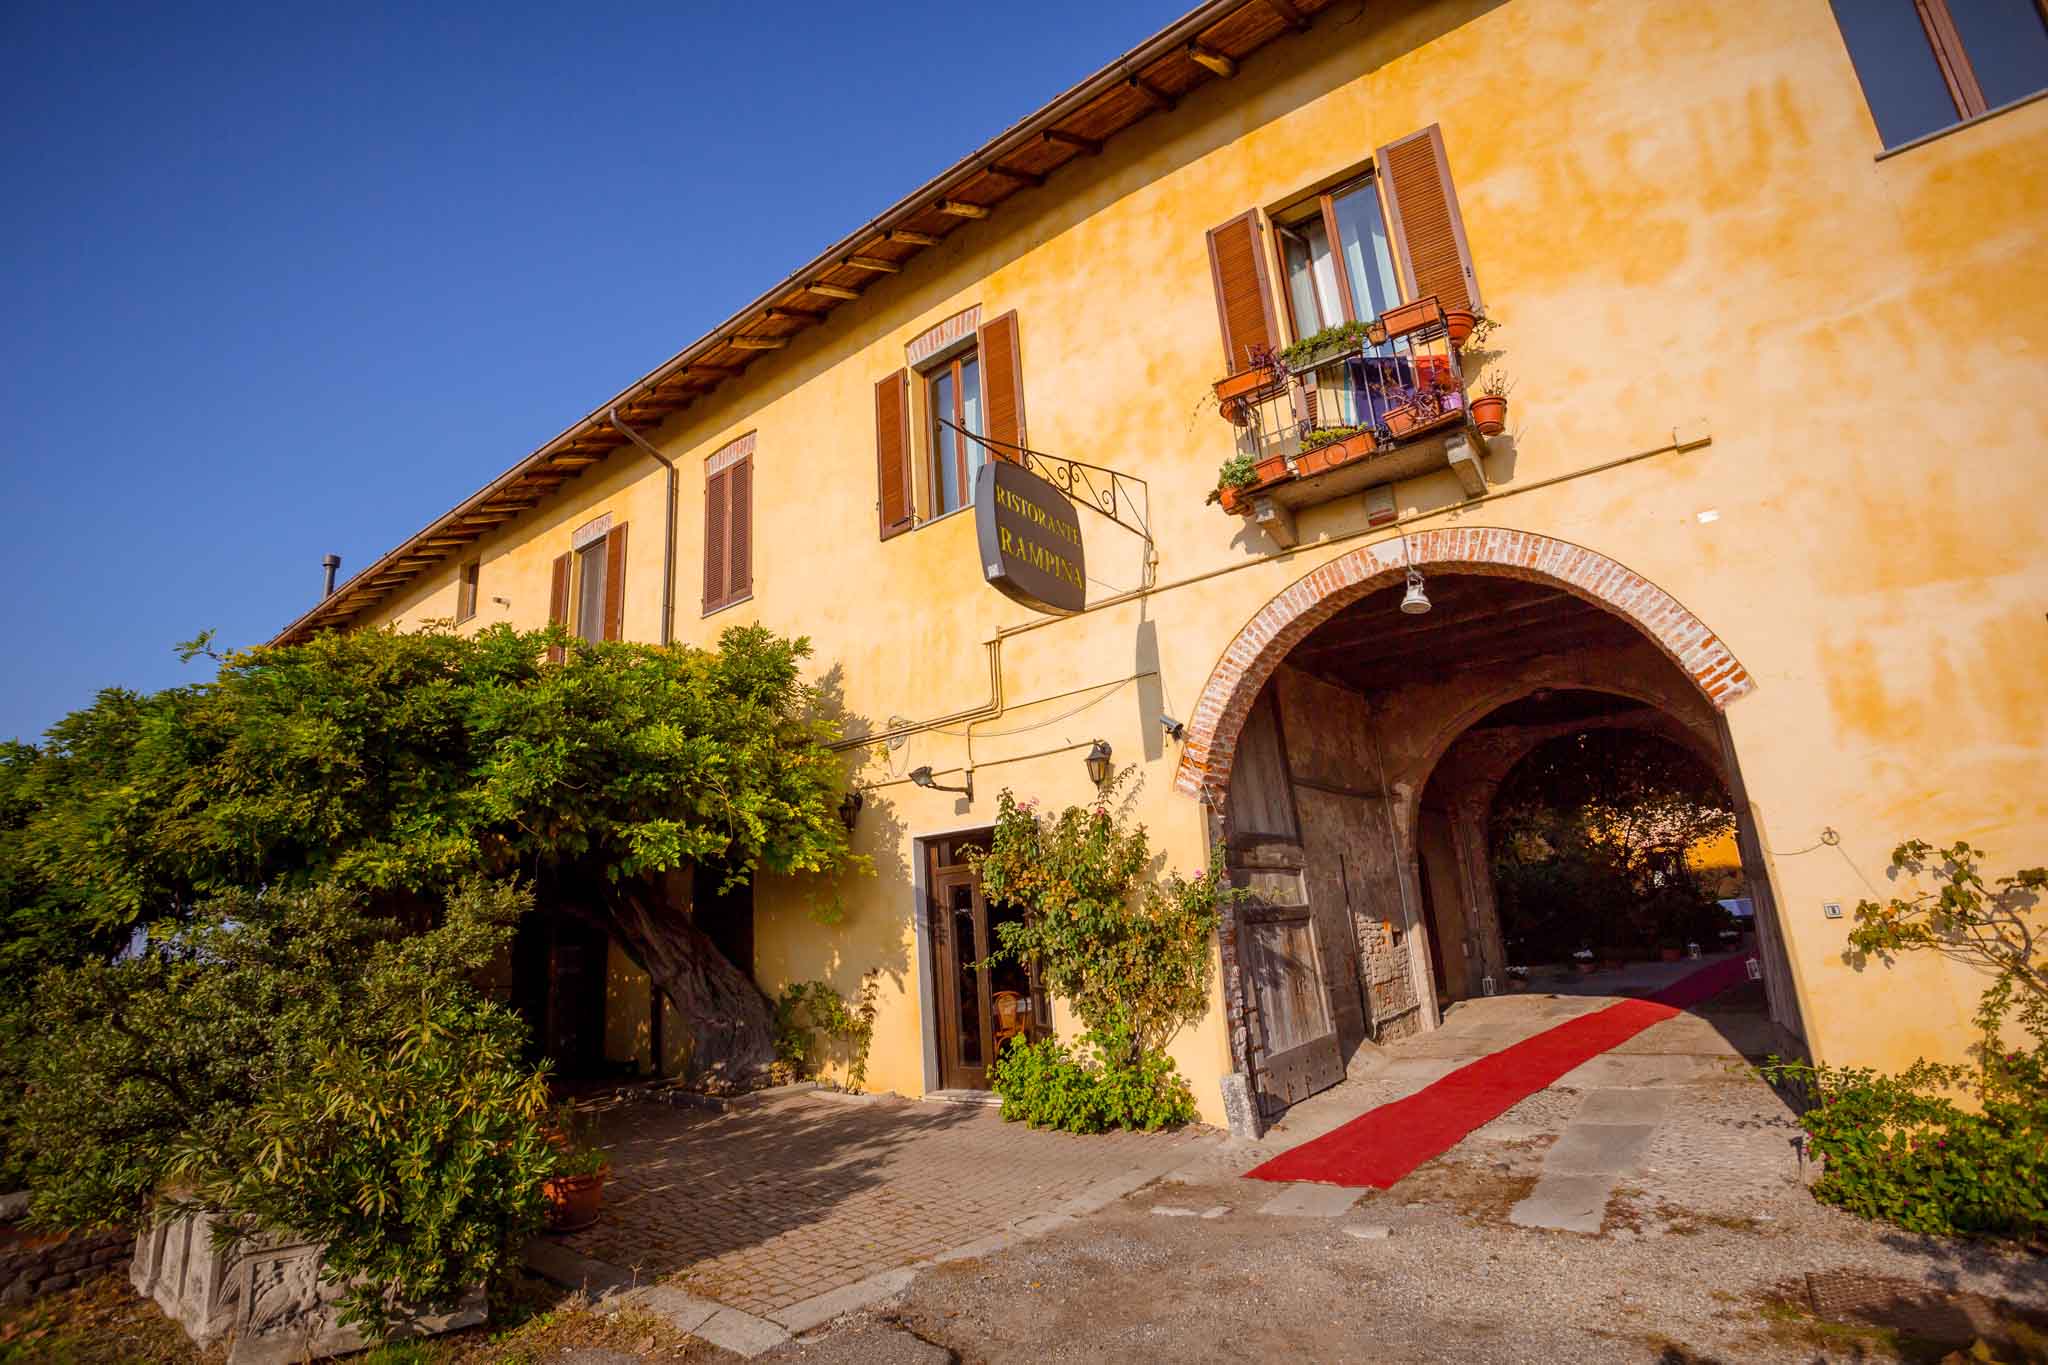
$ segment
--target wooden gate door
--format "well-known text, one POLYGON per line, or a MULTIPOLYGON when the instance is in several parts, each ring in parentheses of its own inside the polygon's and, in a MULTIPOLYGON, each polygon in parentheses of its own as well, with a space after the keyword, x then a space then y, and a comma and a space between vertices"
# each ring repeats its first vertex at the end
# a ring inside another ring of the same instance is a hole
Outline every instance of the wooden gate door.
POLYGON ((1263 1110, 1269 1115, 1340 1081, 1344 1075, 1342 1055, 1326 996, 1314 921, 1309 906, 1265 906, 1250 907, 1242 913, 1243 969, 1258 1011, 1262 1046, 1255 1057, 1253 1081, 1263 1110))

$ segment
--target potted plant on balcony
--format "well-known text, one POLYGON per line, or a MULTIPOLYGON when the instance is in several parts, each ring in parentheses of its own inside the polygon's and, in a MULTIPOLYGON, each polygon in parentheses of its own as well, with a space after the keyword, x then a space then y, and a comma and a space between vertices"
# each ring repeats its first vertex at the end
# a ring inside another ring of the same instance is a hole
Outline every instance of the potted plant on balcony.
POLYGON ((1244 426, 1249 419, 1248 405, 1260 394, 1277 383, 1281 377, 1275 353, 1268 346, 1256 345, 1249 348, 1247 368, 1215 382, 1213 388, 1223 416, 1235 425, 1244 426))
POLYGON ((1358 322, 1342 322, 1325 328, 1293 343, 1278 353, 1278 361, 1288 372, 1298 374, 1315 368, 1360 349, 1362 344, 1370 339, 1370 324, 1358 322))
POLYGON ((1220 503, 1226 512, 1239 513, 1242 494, 1259 483, 1257 463, 1250 454, 1241 452, 1228 459, 1219 467, 1217 484, 1209 500, 1220 503))
POLYGON ((1389 435, 1396 440, 1406 439, 1426 432, 1463 412, 1463 396, 1456 383, 1446 372, 1438 371, 1422 375, 1416 384, 1390 386, 1386 392, 1391 404, 1383 419, 1389 435))
POLYGON ((1305 478, 1326 472, 1370 455, 1376 449, 1377 441, 1371 428, 1351 425, 1330 426, 1306 429, 1301 439, 1301 453, 1295 461, 1299 476, 1305 478))
POLYGON ((1382 313, 1378 321, 1388 337, 1398 337, 1445 321, 1445 316, 1436 297, 1432 295, 1393 307, 1382 313))
POLYGON ((1497 372, 1487 374, 1471 404, 1471 414, 1481 434, 1488 437, 1501 433, 1505 428, 1505 416, 1507 409, 1507 396, 1513 385, 1512 381, 1497 372))

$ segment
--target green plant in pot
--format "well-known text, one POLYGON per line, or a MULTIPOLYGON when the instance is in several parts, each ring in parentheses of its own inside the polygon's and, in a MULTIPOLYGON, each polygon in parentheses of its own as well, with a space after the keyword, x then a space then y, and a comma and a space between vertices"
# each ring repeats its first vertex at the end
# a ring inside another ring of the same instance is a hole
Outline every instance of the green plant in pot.
POLYGON ((572 1232, 595 1224, 602 1208, 602 1190, 611 1172, 609 1153, 599 1144, 591 1118, 566 1105, 556 1109, 548 1124, 548 1141, 557 1151, 554 1174, 544 1183, 543 1191, 547 1205, 547 1227, 550 1232, 572 1232))
POLYGON ((1222 503, 1226 511, 1237 511, 1237 495, 1258 483, 1257 462, 1251 454, 1242 452, 1223 462, 1218 471, 1217 485, 1209 500, 1222 503))

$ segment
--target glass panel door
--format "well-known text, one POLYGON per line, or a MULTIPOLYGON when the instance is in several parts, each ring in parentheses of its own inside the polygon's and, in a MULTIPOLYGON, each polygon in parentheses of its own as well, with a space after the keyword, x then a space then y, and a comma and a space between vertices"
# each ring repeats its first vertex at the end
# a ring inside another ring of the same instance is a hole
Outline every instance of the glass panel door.
POLYGON ((998 940, 996 926, 1021 917, 1021 912, 1008 907, 991 908, 981 895, 978 881, 967 867, 951 867, 934 873, 932 913, 932 976, 938 1037, 939 1085, 948 1089, 988 1089, 988 1069, 1004 1044, 1017 1037, 1029 1042, 1050 1032, 1050 1014, 1034 973, 1014 961, 985 965, 998 940))

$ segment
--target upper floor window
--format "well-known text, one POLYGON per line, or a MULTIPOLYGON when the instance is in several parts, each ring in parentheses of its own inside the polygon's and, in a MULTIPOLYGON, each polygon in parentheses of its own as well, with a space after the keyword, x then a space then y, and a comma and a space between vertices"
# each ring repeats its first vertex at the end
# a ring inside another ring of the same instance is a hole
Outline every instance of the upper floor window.
POLYGON ((1369 176, 1318 196, 1276 219, 1275 226, 1285 271, 1287 300, 1297 339, 1345 321, 1362 321, 1376 317, 1400 301, 1390 244, 1374 181, 1369 176))
POLYGON ((703 611, 708 614, 752 597, 751 569, 751 458, 756 437, 751 432, 721 448, 706 459, 703 611))
POLYGON ((2048 19, 2039 0, 1833 0, 1834 11, 1883 143, 1893 147, 2048 89, 2048 19))
POLYGON ((971 348, 938 365, 926 376, 928 408, 931 417, 932 485, 932 515, 940 516, 965 506, 973 497, 974 476, 986 460, 986 448, 975 438, 983 434, 980 370, 976 351, 971 348))
POLYGON ((456 620, 458 624, 471 619, 477 613, 480 576, 480 561, 471 561, 461 567, 458 578, 457 593, 456 620))
POLYGON ((576 552, 576 606, 574 632, 585 641, 596 642, 605 638, 606 554, 608 537, 602 537, 576 552))

